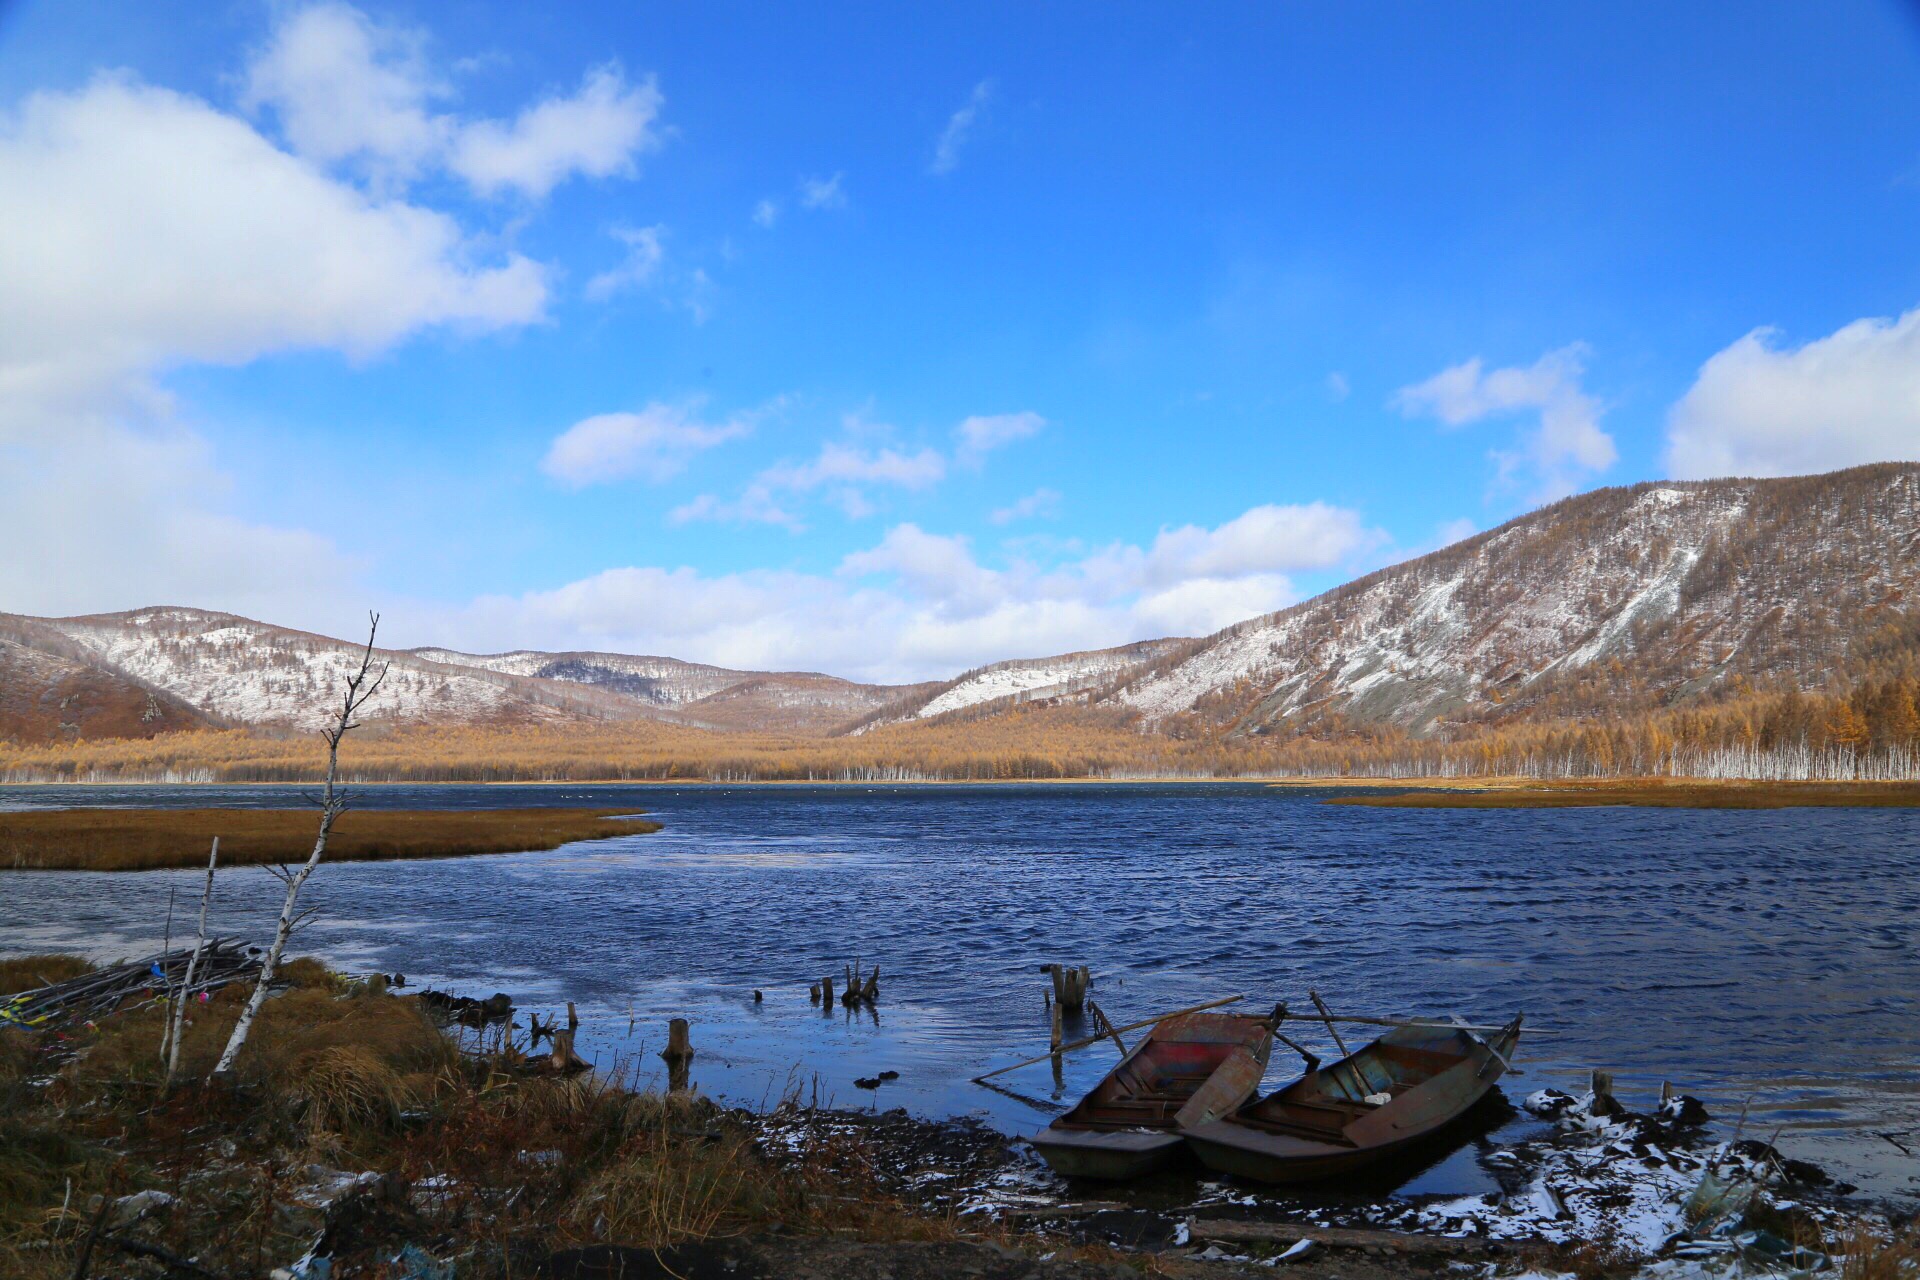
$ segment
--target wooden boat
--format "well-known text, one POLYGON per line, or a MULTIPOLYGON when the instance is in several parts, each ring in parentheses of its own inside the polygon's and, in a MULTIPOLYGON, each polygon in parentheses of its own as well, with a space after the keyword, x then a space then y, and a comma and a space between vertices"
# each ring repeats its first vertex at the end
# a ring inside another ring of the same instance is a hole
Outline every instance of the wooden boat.
POLYGON ((1193 1013, 1162 1019, 1080 1103, 1029 1140, 1054 1170, 1066 1176, 1118 1180, 1139 1176, 1183 1156, 1182 1129, 1210 1121, 1239 1107, 1258 1089, 1272 1047, 1272 1018, 1233 1014, 1193 1013))
POLYGON ((1403 1025, 1324 1069, 1311 1057, 1304 1077, 1215 1121, 1189 1126, 1184 1140, 1208 1168, 1268 1183, 1302 1182, 1350 1173, 1389 1156, 1445 1127, 1478 1102, 1507 1070, 1521 1031, 1519 1016, 1487 1040, 1465 1028, 1435 1024, 1403 1025))

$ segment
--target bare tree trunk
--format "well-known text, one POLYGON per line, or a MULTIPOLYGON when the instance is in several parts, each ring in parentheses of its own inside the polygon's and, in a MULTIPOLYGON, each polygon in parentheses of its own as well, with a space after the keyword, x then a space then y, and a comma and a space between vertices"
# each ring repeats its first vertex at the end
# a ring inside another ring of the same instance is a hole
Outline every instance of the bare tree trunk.
POLYGON ((190 959, 181 993, 172 1010, 163 1090, 170 1090, 178 1070, 181 1038, 183 1033, 186 1005, 190 999, 199 964, 205 949, 208 911, 218 855, 219 839, 215 835, 212 844, 200 910, 198 932, 195 949, 190 959))
POLYGON ((329 748, 318 833, 308 860, 295 872, 281 867, 279 873, 287 891, 272 943, 265 958, 256 985, 211 1075, 215 1082, 227 1077, 267 996, 269 986, 291 934, 301 918, 297 910, 298 893, 324 857, 333 823, 347 807, 347 795, 338 783, 338 752, 341 739, 357 725, 354 716, 382 683, 387 669, 383 664, 378 674, 371 674, 378 614, 370 617, 370 630, 360 666, 347 682, 342 704, 323 734, 329 748))

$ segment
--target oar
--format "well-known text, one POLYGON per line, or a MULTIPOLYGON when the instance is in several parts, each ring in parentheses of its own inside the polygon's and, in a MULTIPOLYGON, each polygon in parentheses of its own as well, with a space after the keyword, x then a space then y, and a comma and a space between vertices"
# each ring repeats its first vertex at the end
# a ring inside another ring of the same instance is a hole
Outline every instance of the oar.
MULTIPOLYGON (((972 1078, 973 1083, 983 1083, 991 1078, 1107 1039, 1109 1033, 1105 1032, 1063 1045, 1057 1049, 972 1078)), ((1237 1002, 1247 998, 1244 993, 1146 1018, 1120 1027, 1110 1027, 1110 1032, 1116 1034, 1145 1027, 1169 1018, 1198 1012, 1237 1002)))
MULTIPOLYGON (((1435 1019, 1397 1018, 1351 1015, 1333 1015, 1328 1019, 1316 1015, 1304 1018, 1309 1021, 1352 1023, 1391 1027, 1431 1027, 1443 1029, 1460 1029, 1483 1033, 1504 1031, 1506 1027, 1440 1021, 1435 1019)), ((1529 1028, 1526 1033, 1529 1038, 1541 1035, 1560 1034, 1554 1031, 1537 1028, 1529 1028)))

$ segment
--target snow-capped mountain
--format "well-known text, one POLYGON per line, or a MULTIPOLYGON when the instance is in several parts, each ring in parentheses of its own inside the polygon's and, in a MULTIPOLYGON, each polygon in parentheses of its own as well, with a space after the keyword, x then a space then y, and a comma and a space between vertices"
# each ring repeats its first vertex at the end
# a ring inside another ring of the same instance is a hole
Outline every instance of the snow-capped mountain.
POLYGON ((1425 731, 1450 718, 1520 715, 1532 711, 1633 711, 1661 705, 1736 678, 1819 687, 1847 661, 1860 658, 1885 626, 1913 628, 1912 603, 1920 589, 1920 466, 1888 464, 1813 477, 1648 484, 1601 490, 1568 499, 1429 555, 1388 568, 1286 610, 1233 625, 1127 675, 1099 697, 1137 709, 1148 727, 1166 727, 1187 716, 1256 733, 1325 712, 1425 731))
MULTIPOLYGON (((56 637, 67 658, 111 679, 163 694, 207 723, 309 729, 321 726, 344 682, 360 661, 362 646, 213 611, 167 606, 115 614, 53 619, 7 619, 19 632, 56 637)), ((589 690, 433 662, 403 653, 382 652, 388 670, 379 695, 367 708, 366 718, 446 723, 529 722, 575 718, 620 718, 639 714, 633 703, 589 690)))
MULTIPOLYGON (((323 724, 344 681, 361 659, 361 645, 213 611, 161 606, 117 614, 48 619, 0 615, 0 736, 31 740, 67 737, 142 736, 170 729, 213 726, 311 729, 323 724)), ((828 734, 925 686, 873 686, 812 673, 751 673, 662 658, 596 653, 465 654, 443 648, 379 652, 388 674, 364 717, 369 721, 440 724, 543 723, 654 718, 697 727, 807 734, 828 734)))
POLYGON ((479 668, 527 677, 590 686, 674 713, 677 720, 706 727, 825 734, 921 690, 924 686, 868 685, 816 673, 756 673, 726 669, 669 658, 608 653, 517 651, 494 655, 473 655, 445 649, 417 649, 413 655, 441 663, 479 668))
MULTIPOLYGON (((1299 605, 1192 640, 1150 640, 1120 648, 992 663, 943 683, 876 687, 813 673, 748 673, 667 658, 584 652, 475 655, 440 648, 386 653, 388 681, 369 718, 451 724, 657 719, 695 727, 818 736, 999 712, 1030 703, 1078 702, 1131 711, 1143 731, 1264 733, 1285 727, 1377 722, 1425 733, 1453 721, 1648 711, 1741 682, 1817 687, 1890 654, 1920 655, 1920 465, 1884 464, 1806 478, 1639 484, 1575 496, 1428 555, 1376 572, 1299 605)), ((211 611, 169 607, 55 620, 0 615, 0 737, 24 740, 140 735, 209 725, 314 728, 360 655, 359 645, 211 611)))

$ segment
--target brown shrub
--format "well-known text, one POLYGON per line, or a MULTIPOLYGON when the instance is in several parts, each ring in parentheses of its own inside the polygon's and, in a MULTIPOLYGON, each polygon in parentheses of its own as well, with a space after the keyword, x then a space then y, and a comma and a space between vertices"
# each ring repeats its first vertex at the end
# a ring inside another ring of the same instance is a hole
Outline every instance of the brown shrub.
POLYGON ((282 981, 295 988, 312 989, 338 994, 346 990, 346 982, 341 976, 330 970, 320 961, 312 957, 298 957, 278 965, 275 975, 276 981, 282 981))
MULTIPOLYGON (((361 994, 336 997, 329 986, 301 986, 267 1001, 234 1068, 239 1079, 285 1101, 304 1104, 303 1126, 314 1132, 350 1132, 363 1128, 388 1129, 400 1112, 420 1099, 422 1083, 453 1067, 457 1051, 414 1000, 361 994)), ((129 1088, 151 1088, 164 1076, 158 1052, 166 1006, 149 1004, 105 1020, 92 1044, 62 1072, 63 1083, 75 1096, 115 1095, 129 1088)), ((248 994, 248 985, 235 983, 190 1010, 181 1042, 181 1078, 187 1082, 206 1078, 219 1058, 248 994)), ((297 961, 289 967, 333 978, 317 963, 297 961)))

